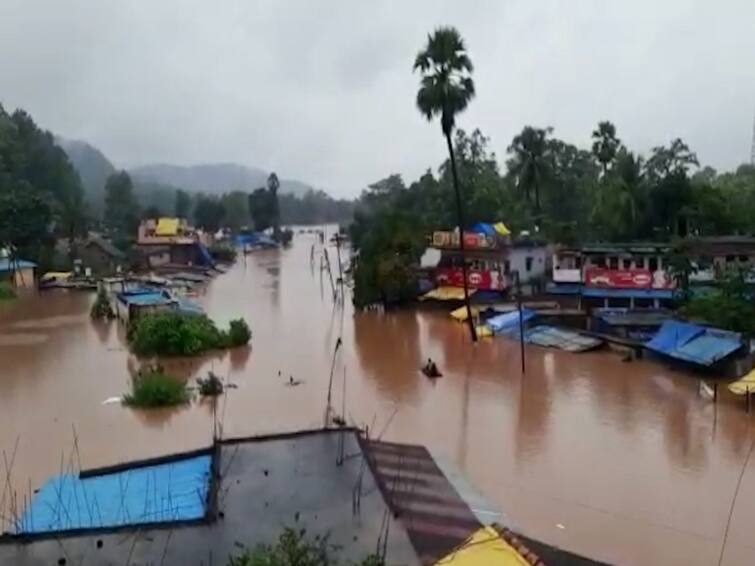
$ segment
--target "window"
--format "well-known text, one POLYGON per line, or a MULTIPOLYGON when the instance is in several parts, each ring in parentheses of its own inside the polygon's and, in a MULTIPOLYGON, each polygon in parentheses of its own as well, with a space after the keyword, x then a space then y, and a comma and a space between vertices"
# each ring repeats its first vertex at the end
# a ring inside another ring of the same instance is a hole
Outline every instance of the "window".
POLYGON ((747 255, 740 255, 739 257, 739 261, 744 263, 748 262, 748 258, 749 259, 747 255))
POLYGON ((733 255, 727 255, 726 257, 726 261, 727 263, 731 263, 735 261, 736 257, 733 255))
POLYGON ((597 267, 601 268, 605 268, 606 265, 604 256, 596 256, 593 260, 593 264, 597 267))
POLYGON ((582 258, 583 257, 579 256, 575 258, 575 268, 577 269, 581 269, 582 265, 582 258))
POLYGON ((656 257, 650 257, 649 260, 648 265, 648 269, 653 272, 658 270, 658 261, 656 257))
POLYGON ((508 275, 510 272, 510 262, 508 259, 504 261, 504 274, 508 275))
POLYGON ((628 258, 623 258, 622 261, 622 269, 627 270, 632 268, 632 261, 628 258))
POLYGON ((532 269, 533 257, 529 256, 525 258, 525 267, 527 272, 530 272, 532 269))
POLYGON ((619 269, 618 268, 619 262, 618 257, 610 257, 609 260, 609 268, 613 270, 619 269))

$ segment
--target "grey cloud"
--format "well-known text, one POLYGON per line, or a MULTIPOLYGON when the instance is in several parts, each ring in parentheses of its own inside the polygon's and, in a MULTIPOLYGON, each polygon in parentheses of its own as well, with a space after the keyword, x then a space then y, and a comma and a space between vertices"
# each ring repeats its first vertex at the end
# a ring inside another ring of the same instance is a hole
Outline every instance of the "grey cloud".
POLYGON ((680 135, 698 152, 702 161, 719 168, 731 168, 748 158, 755 97, 755 70, 751 61, 755 48, 755 4, 752 0, 704 1, 492 1, 465 3, 443 0, 408 2, 334 0, 330 2, 279 0, 208 2, 190 1, 38 0, 2 0, 0 14, 0 101, 7 107, 27 108, 41 125, 67 137, 88 140, 121 166, 153 162, 190 163, 233 160, 277 171, 285 177, 302 179, 339 195, 355 195, 366 184, 394 171, 410 179, 443 161, 444 147, 437 124, 428 124, 413 108, 417 77, 410 72, 413 58, 429 31, 440 24, 455 24, 465 37, 475 65, 478 96, 460 122, 461 128, 481 127, 502 159, 511 137, 525 124, 554 126, 559 137, 585 146, 598 119, 612 119, 625 143, 641 152, 680 135))

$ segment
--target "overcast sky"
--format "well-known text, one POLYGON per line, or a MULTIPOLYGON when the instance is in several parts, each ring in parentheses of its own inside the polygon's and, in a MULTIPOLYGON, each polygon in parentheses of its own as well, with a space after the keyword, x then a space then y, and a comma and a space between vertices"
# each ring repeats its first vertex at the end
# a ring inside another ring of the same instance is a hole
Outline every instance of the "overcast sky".
POLYGON ((623 142, 640 151, 682 136, 706 164, 729 169, 749 159, 755 104, 755 0, 555 0, 427 1, 297 0, 182 1, 164 0, 0 0, 0 102, 8 109, 25 107, 41 126, 63 136, 85 140, 100 148, 119 167, 162 161, 181 164, 232 161, 276 171, 282 177, 297 178, 338 195, 354 196, 367 184, 396 171, 409 181, 443 161, 445 148, 438 124, 428 124, 413 106, 418 79, 411 69, 413 58, 434 26, 454 25, 462 32, 475 66, 477 97, 459 121, 459 127, 484 131, 502 162, 510 139, 526 124, 554 127, 556 136, 585 147, 598 120, 612 119, 623 142))

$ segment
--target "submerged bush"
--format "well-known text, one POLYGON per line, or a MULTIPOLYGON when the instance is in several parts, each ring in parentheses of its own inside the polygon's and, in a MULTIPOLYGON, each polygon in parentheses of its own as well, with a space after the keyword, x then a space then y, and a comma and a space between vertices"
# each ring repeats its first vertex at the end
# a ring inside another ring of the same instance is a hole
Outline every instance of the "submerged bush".
POLYGON ((246 345, 251 339, 252 335, 251 330, 243 318, 233 320, 230 322, 228 334, 228 347, 234 347, 246 345))
POLYGON ((218 261, 231 263, 235 261, 237 253, 236 249, 233 246, 224 244, 215 244, 209 248, 209 253, 214 260, 218 261))
POLYGON ((199 390, 201 396, 218 396, 222 394, 224 389, 221 379, 211 371, 209 371, 207 378, 197 378, 197 382, 199 390))
POLYGON ((211 319, 205 316, 168 311, 142 315, 130 323, 128 333, 128 339, 134 352, 142 356, 158 355, 179 356, 190 356, 197 355, 209 350, 246 344, 251 338, 251 332, 243 319, 232 321, 230 332, 220 331, 211 319))
MULTIPOLYGON (((306 529, 295 530, 286 527, 275 545, 260 544, 252 550, 248 550, 237 556, 231 556, 227 566, 335 566, 341 563, 338 556, 340 548, 330 543, 328 534, 321 536, 317 535, 310 539, 306 535, 306 529)), ((356 566, 384 566, 384 561, 374 555, 370 555, 360 562, 356 563, 356 566)))
POLYGON ((16 297, 15 291, 11 285, 5 282, 0 282, 0 300, 8 300, 12 299, 16 297))
POLYGON ((100 287, 97 294, 97 297, 90 311, 91 318, 96 319, 109 319, 114 317, 114 313, 113 313, 104 288, 100 287))
POLYGON ((153 408, 177 405, 187 403, 190 398, 185 382, 163 372, 161 368, 156 367, 141 371, 132 378, 131 392, 123 396, 123 404, 134 407, 153 408))

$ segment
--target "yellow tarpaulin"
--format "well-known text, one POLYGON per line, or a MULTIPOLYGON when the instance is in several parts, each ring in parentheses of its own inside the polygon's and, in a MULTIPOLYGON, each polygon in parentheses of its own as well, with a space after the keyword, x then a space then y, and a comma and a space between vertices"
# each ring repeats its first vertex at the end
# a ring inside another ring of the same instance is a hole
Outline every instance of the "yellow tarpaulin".
POLYGON ((41 282, 56 280, 66 280, 72 277, 73 272, 46 272, 41 278, 41 282))
POLYGON ((739 380, 729 385, 728 388, 732 393, 739 395, 743 395, 747 394, 749 388, 749 393, 755 393, 755 370, 752 371, 739 380))
POLYGON ((459 547, 443 558, 436 562, 434 566, 531 566, 529 562, 513 547, 506 542, 493 528, 488 526, 482 528, 477 531, 459 547))
POLYGON ((498 234, 502 236, 506 236, 511 234, 511 233, 507 226, 502 222, 497 222, 497 223, 493 225, 493 227, 498 234))
POLYGON ((159 219, 154 233, 158 236, 175 236, 178 232, 179 222, 179 218, 169 218, 165 217, 159 219))
MULTIPOLYGON (((426 293, 420 297, 420 300, 434 299, 435 300, 464 300, 464 289, 459 287, 441 286, 426 293)), ((469 295, 471 296, 477 290, 469 289, 469 295)))
MULTIPOLYGON (((467 313, 466 306, 463 306, 451 311, 450 316, 458 321, 462 321, 462 322, 467 320, 467 313)), ((471 309, 473 317, 478 316, 480 312, 480 307, 476 306, 471 306, 471 309)), ((463 293, 462 296, 463 299, 463 293)))
POLYGON ((478 325, 477 327, 476 325, 476 330, 477 336, 481 338, 484 337, 491 337, 494 335, 492 330, 491 329, 491 328, 486 325, 478 325))

